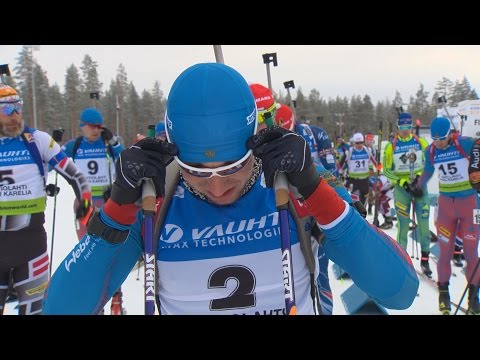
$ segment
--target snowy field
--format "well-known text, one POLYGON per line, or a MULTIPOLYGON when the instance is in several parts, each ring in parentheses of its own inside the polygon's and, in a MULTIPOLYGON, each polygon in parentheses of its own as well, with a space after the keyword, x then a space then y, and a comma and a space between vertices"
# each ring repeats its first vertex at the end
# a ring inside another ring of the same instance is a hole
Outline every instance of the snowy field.
MULTIPOLYGON (((74 192, 61 176, 58 176, 58 184, 61 189, 57 199, 56 219, 54 243, 53 262, 52 268, 55 270, 77 242, 74 226, 72 205, 74 198, 74 192)), ((401 311, 387 309, 388 313, 394 315, 434 315, 439 314, 438 307, 438 294, 436 288, 431 280, 427 280, 424 276, 420 276, 420 285, 417 297, 409 309, 401 311)), ((140 272, 132 271, 122 287, 124 306, 128 315, 144 315, 143 294, 143 267, 140 272)), ((337 280, 333 272, 333 264, 330 263, 329 271, 330 281, 334 298, 334 315, 347 314, 342 302, 341 294, 351 286, 352 282, 349 278, 342 280, 337 280)), ((450 295, 453 302, 458 303, 466 285, 465 277, 459 268, 452 265, 452 276, 450 282, 450 295)), ((50 253, 52 236, 53 198, 48 197, 45 228, 48 236, 48 248, 50 253)), ((429 183, 429 193, 438 194, 438 186, 435 175, 429 183)), ((15 303, 6 304, 5 314, 16 314, 15 303)), ((437 280, 436 264, 431 255, 430 263, 433 273, 433 280, 437 280)), ((386 231, 395 239, 396 237, 396 220, 393 228, 386 231)), ((420 260, 415 258, 411 260, 420 272, 420 260)), ((431 229, 434 230, 433 223, 433 208, 432 206, 430 218, 431 229)), ((49 183, 54 183, 55 175, 50 172, 49 183)), ((105 308, 105 314, 110 314, 110 302, 105 308)), ((467 307, 466 297, 461 305, 467 307)), ((411 252, 411 242, 407 249, 411 252)), ((368 216, 369 221, 372 222, 372 216, 368 216)), ((380 223, 383 223, 383 219, 380 215, 380 223)), ((452 307, 452 314, 456 310, 452 307)))

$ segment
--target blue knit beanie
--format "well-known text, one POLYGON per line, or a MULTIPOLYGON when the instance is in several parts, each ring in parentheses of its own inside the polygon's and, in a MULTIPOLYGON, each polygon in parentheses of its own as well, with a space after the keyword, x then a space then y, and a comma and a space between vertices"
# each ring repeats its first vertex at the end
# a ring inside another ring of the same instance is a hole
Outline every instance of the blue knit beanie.
POLYGON ((411 129, 412 125, 412 117, 410 113, 406 112, 401 112, 403 113, 400 113, 397 120, 397 124, 400 130, 407 130, 411 129))
POLYGON ((246 80, 235 69, 220 63, 201 63, 189 67, 178 76, 171 88, 167 103, 166 121, 168 141, 177 145, 179 149, 179 159, 184 162, 199 163, 237 161, 246 155, 248 151, 246 144, 248 138, 256 132, 257 117, 254 97, 246 80))
POLYGON ((433 119, 430 126, 432 140, 445 140, 450 132, 450 123, 449 119, 442 117, 436 117, 438 118, 433 119))
POLYGON ((81 113, 80 118, 80 127, 83 127, 86 123, 99 125, 103 124, 103 117, 99 111, 97 109, 93 108, 87 108, 81 113))

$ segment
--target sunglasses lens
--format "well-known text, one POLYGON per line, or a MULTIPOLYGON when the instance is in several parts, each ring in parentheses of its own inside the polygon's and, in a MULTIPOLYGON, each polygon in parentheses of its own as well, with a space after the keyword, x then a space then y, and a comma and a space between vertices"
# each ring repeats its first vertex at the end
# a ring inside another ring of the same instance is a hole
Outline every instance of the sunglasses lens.
POLYGON ((22 105, 19 103, 7 103, 5 104, 0 104, 0 108, 3 114, 7 116, 11 116, 14 112, 17 112, 19 114, 21 114, 22 110, 22 105))
POLYGON ((191 175, 197 177, 203 178, 207 178, 211 176, 212 174, 212 172, 201 172, 189 169, 184 169, 191 175))
POLYGON ((245 165, 245 163, 243 163, 229 169, 223 170, 224 171, 219 171, 218 174, 222 176, 226 176, 234 174, 242 169, 245 165))
POLYGON ((206 169, 202 169, 202 171, 197 171, 191 166, 187 167, 180 165, 183 169, 191 175, 196 177, 205 178, 209 178, 213 176, 213 175, 217 175, 223 177, 235 174, 236 173, 243 169, 252 157, 248 156, 245 160, 238 164, 236 162, 232 163, 232 166, 226 169, 220 170, 218 171, 213 168, 211 172, 206 169))

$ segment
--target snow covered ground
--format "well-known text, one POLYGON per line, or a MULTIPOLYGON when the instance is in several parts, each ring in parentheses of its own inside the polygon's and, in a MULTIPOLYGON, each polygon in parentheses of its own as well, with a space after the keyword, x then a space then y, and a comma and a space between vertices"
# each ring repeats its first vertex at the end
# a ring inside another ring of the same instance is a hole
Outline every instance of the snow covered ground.
MULTIPOLYGON (((73 207, 74 194, 72 188, 58 175, 58 184, 61 189, 57 199, 56 219, 54 243, 53 262, 52 269, 55 270, 77 242, 73 218, 73 207)), ((420 276, 420 284, 418 295, 410 308, 402 311, 388 310, 388 314, 415 314, 430 315, 439 314, 438 307, 438 295, 436 288, 430 280, 420 276)), ((122 287, 123 293, 124 307, 129 315, 144 315, 143 294, 143 267, 140 272, 132 271, 122 287)), ((330 281, 334 298, 334 314, 346 314, 340 295, 353 284, 350 279, 338 280, 334 276, 331 263, 329 270, 330 281)), ((452 301, 458 303, 466 284, 465 276, 461 272, 461 268, 452 266, 453 274, 450 281, 450 292, 452 301)), ((48 249, 51 250, 53 211, 53 198, 47 198, 46 222, 45 226, 48 237, 48 249)), ((435 175, 429 185, 429 193, 438 194, 438 186, 435 175)), ((6 305, 5 314, 16 314, 15 303, 11 303, 6 305)), ((433 279, 437 280, 436 263, 431 257, 430 263, 433 273, 433 279)), ((396 239, 396 226, 386 232, 396 239)), ((413 262, 416 268, 420 271, 420 260, 415 258, 413 262)), ((54 183, 56 176, 50 172, 49 183, 54 183)), ((110 302, 105 306, 105 314, 110 314, 110 302)), ((431 229, 433 229, 433 206, 430 218, 431 229)), ((412 251, 410 242, 407 250, 412 251)), ((462 305, 466 308, 466 298, 462 305)), ((372 217, 367 217, 371 221, 372 217)))

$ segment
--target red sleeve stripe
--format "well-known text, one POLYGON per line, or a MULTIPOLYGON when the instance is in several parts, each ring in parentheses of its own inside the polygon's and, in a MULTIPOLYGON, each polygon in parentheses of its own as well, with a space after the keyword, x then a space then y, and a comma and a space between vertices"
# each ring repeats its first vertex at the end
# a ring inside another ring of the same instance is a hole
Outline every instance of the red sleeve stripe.
POLYGON ((129 225, 133 224, 136 220, 136 215, 140 207, 134 204, 127 204, 121 205, 117 203, 110 199, 108 199, 103 208, 106 214, 112 219, 118 223, 124 225, 129 225))
POLYGON ((305 200, 309 213, 316 218, 320 225, 324 228, 330 228, 343 219, 349 211, 349 206, 335 191, 325 180, 322 180, 313 193, 305 200), (339 220, 338 221, 334 223, 335 220, 339 220))

